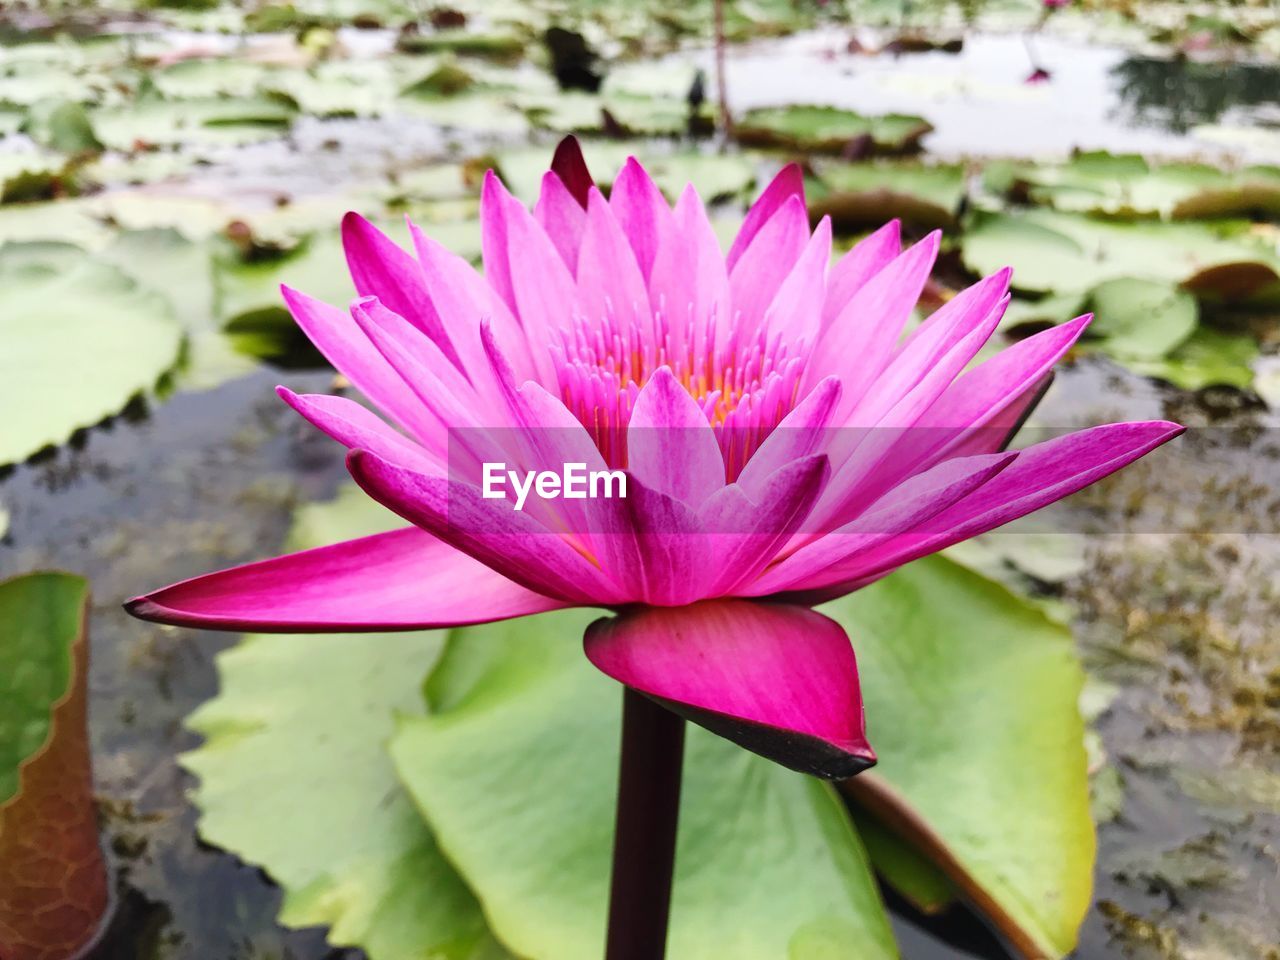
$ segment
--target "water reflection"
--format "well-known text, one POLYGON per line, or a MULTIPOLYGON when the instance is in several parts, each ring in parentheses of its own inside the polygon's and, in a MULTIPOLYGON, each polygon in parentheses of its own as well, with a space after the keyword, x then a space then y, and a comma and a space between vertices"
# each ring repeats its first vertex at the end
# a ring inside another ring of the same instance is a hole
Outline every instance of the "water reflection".
POLYGON ((1200 124, 1216 122, 1232 108, 1253 108, 1280 104, 1280 66, 1251 63, 1201 63, 1182 58, 1166 59, 1147 57, 1131 57, 1113 66, 1111 74, 1119 101, 1117 108, 1118 116, 1137 124, 1181 134, 1200 124))

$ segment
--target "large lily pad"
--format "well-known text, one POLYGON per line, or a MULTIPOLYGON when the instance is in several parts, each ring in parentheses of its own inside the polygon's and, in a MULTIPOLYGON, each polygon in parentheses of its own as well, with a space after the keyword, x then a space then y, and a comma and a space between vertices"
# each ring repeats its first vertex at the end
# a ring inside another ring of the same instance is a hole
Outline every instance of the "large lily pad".
MULTIPOLYGON (((931 859, 949 883, 975 903, 1026 956, 1061 956, 1071 951, 1090 900, 1095 843, 1090 811, 1083 721, 1077 707, 1084 678, 1066 629, 1004 588, 938 556, 919 561, 878 584, 822 608, 847 628, 858 654, 870 738, 881 760, 876 769, 846 783, 849 795, 863 810, 931 859)), ((877 869, 909 896, 922 888, 918 858, 905 859, 891 853, 876 860, 877 869)))
POLYGON ((734 136, 744 145, 822 152, 839 153, 859 138, 867 138, 873 152, 894 154, 912 152, 918 149, 922 138, 934 128, 921 117, 896 114, 867 116, 842 108, 827 106, 790 105, 758 108, 747 111, 734 122, 734 136))
POLYGON ((1008 265, 1014 268, 1014 285, 1022 291, 1059 292, 1086 289, 1104 281, 1127 276, 1187 285, 1201 298, 1247 301, 1273 296, 1280 273, 1280 260, 1267 244, 1252 237, 1245 225, 1232 222, 1215 224, 1139 222, 1113 222, 1034 208, 1020 213, 976 215, 961 244, 965 264, 976 273, 988 274, 1008 265))
POLYGON ((295 112, 291 105, 278 98, 248 97, 239 99, 201 98, 169 100, 150 95, 125 106, 97 109, 90 116, 96 136, 109 147, 127 152, 143 147, 203 147, 245 144, 283 136, 291 125, 295 112))
MULTIPOLYGON (((595 960, 603 950, 617 764, 621 687, 592 668, 581 651, 581 633, 597 613, 575 611, 455 632, 429 687, 434 714, 405 720, 390 747, 400 775, 439 837, 441 845, 481 898, 494 931, 516 954, 536 960, 595 960)), ((861 844, 830 786, 779 767, 696 728, 689 729, 669 952, 683 960, 818 959, 855 953, 866 960, 897 956, 861 844)))
POLYGON ((1001 191, 1064 211, 1103 214, 1116 217, 1153 216, 1178 219, 1208 219, 1237 216, 1280 215, 1280 167, 1252 166, 1230 174, 1205 164, 1185 162, 1151 164, 1138 155, 1119 155, 1102 152, 1084 152, 1059 165, 1018 164, 1010 171, 1000 171, 1001 191))
MULTIPOLYGON (((183 764, 200 778, 194 799, 201 811, 200 832, 209 841, 263 866, 285 890, 280 921, 293 926, 328 925, 331 944, 361 946, 373 960, 436 956, 444 960, 498 960, 505 955, 489 935, 476 900, 442 856, 430 832, 399 785, 383 746, 394 730, 394 714, 422 712, 421 679, 437 659, 444 637, 438 633, 252 636, 218 657, 222 693, 191 716, 189 726, 206 737, 205 745, 183 756, 183 764)), ((290 546, 300 549, 401 525, 399 520, 352 487, 336 501, 299 510, 290 546)))
POLYGON ((83 255, 45 260, 7 255, 0 256, 0 339, 6 347, 0 355, 0 408, 6 412, 6 425, 0 436, 0 464, 21 460, 46 446, 63 442, 78 428, 89 426, 120 410, 131 397, 147 390, 177 361, 182 335, 168 303, 160 296, 144 290, 123 273, 83 255))
POLYGON ((855 231, 871 229, 897 217, 921 229, 952 227, 965 195, 965 170, 960 165, 927 165, 905 162, 883 163, 823 164, 809 190, 811 217, 830 215, 835 227, 855 231))
POLYGON ((109 904, 108 878, 99 843, 87 727, 87 678, 88 656, 85 623, 88 588, 85 580, 68 574, 38 573, 0 582, 0 953, 8 960, 57 960, 72 956, 96 936, 109 904))

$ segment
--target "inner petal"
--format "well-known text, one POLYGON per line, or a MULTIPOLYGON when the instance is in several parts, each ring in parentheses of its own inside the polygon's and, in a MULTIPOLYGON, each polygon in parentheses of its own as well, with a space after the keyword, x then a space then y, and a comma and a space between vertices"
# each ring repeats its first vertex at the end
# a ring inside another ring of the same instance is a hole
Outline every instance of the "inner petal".
POLYGON ((752 455, 795 405, 805 362, 804 350, 778 334, 768 337, 761 331, 745 331, 737 316, 718 337, 716 315, 695 316, 692 304, 669 312, 662 303, 654 310, 651 330, 620 319, 609 303, 602 318, 574 317, 558 343, 552 345, 562 401, 590 433, 610 468, 627 468, 626 431, 637 396, 653 374, 665 365, 702 408, 715 432, 725 463, 726 482, 733 482, 752 455))

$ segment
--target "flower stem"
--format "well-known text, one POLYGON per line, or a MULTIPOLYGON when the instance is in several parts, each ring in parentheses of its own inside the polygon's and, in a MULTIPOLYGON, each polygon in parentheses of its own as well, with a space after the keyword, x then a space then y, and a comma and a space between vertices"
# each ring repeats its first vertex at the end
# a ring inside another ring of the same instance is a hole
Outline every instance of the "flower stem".
POLYGON ((624 688, 621 754, 607 944, 605 960, 662 960, 665 954, 679 810, 685 723, 684 719, 631 688, 624 688))

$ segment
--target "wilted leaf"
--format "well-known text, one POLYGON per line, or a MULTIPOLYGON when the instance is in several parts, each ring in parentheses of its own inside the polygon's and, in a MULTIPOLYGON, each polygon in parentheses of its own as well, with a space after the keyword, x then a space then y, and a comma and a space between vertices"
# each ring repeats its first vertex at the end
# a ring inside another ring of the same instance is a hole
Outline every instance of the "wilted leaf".
MULTIPOLYGON (((574 611, 453 632, 443 660, 427 685, 433 714, 405 720, 391 745, 398 771, 440 839, 442 847, 484 903, 493 931, 519 955, 534 960, 597 960, 603 948, 617 772, 621 688, 587 663, 579 639, 596 612, 574 611)), ((812 959, 856 954, 862 960, 897 956, 860 842, 828 785, 781 768, 696 727, 689 727, 669 952, 682 960, 812 959)))
MULTIPOLYGON (((200 832, 206 839, 264 867, 285 890, 280 922, 294 926, 328 925, 331 944, 360 946, 374 960, 432 957, 449 960, 498 960, 505 955, 491 939, 475 899, 440 852, 430 832, 399 785, 383 747, 394 728, 394 715, 422 711, 421 680, 439 656, 443 633, 404 633, 380 635, 323 635, 251 636, 218 657, 222 693, 189 717, 188 726, 205 736, 207 742, 181 760, 200 780, 193 799, 201 811, 200 832)), ((303 549, 403 525, 397 518, 351 486, 335 502, 300 509, 290 539, 292 548, 303 549)))
POLYGON ((6 425, 0 436, 0 463, 19 461, 48 445, 62 443, 77 428, 90 426, 121 409, 131 397, 149 389, 177 360, 182 334, 165 299, 141 289, 129 277, 82 254, 41 261, 7 253, 0 257, 0 341, 6 346, 0 357, 0 408, 6 411, 6 425))
MULTIPOLYGON (((847 793, 860 807, 916 847, 1027 956, 1062 956, 1071 951, 1090 900, 1095 842, 1090 812, 1083 723, 1077 706, 1084 676, 1074 655, 1069 631, 1002 587, 939 557, 919 561, 876 584, 821 609, 844 624, 857 650, 870 739, 881 759, 876 769, 846 782, 847 793)), ((876 861, 877 869, 910 897, 919 867, 893 859, 876 861)))
POLYGON ((99 844, 87 725, 87 679, 88 657, 85 623, 88 589, 85 580, 67 574, 39 573, 0 582, 0 953, 8 960, 65 960, 96 936, 109 904, 108 877, 99 844))

